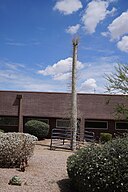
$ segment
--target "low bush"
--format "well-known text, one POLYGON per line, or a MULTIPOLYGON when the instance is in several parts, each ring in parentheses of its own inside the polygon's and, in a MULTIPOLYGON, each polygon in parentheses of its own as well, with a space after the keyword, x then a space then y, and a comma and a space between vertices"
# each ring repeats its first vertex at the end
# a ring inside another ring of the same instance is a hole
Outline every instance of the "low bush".
POLYGON ((37 138, 36 137, 29 134, 19 133, 1 133, 0 136, 0 167, 19 167, 21 163, 23 160, 28 161, 29 159, 33 154, 35 144, 37 140, 37 138))
POLYGON ((0 133, 4 133, 4 130, 0 129, 0 133))
POLYGON ((8 184, 10 185, 14 185, 21 186, 21 182, 22 184, 21 179, 19 176, 15 175, 16 176, 13 176, 10 180, 8 184))
POLYGON ((49 125, 43 122, 36 120, 32 120, 28 121, 25 125, 25 132, 29 133, 30 134, 35 136, 40 140, 47 137, 49 130, 49 125))
POLYGON ((100 133, 100 142, 103 143, 107 142, 111 140, 112 140, 112 134, 108 133, 100 133))
POLYGON ((117 138, 114 140, 108 142, 101 146, 92 145, 85 148, 83 148, 79 150, 74 154, 68 158, 67 163, 67 169, 69 177, 70 178, 73 185, 78 192, 115 192, 119 191, 122 192, 128 192, 128 137, 124 137, 126 138, 117 138))

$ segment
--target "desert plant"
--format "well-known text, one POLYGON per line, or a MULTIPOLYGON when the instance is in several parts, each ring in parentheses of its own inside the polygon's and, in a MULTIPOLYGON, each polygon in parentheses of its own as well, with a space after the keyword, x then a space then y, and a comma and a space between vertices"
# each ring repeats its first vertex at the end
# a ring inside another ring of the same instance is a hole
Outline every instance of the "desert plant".
POLYGON ((4 130, 0 129, 0 134, 5 132, 4 131, 4 130))
POLYGON ((25 132, 29 133, 30 134, 35 136, 40 140, 47 137, 49 130, 49 125, 41 121, 35 120, 32 120, 28 121, 25 125, 25 132))
POLYGON ((0 135, 0 167, 20 167, 20 165, 23 160, 27 162, 29 158, 33 155, 34 147, 37 140, 37 138, 36 137, 29 134, 19 133, 3 133, 1 134, 0 135))
POLYGON ((108 133, 100 133, 100 139, 101 143, 104 143, 109 141, 112 140, 112 134, 108 133))
POLYGON ((10 180, 8 184, 11 185, 16 185, 21 186, 21 178, 19 176, 15 175, 16 176, 13 176, 10 180))
POLYGON ((73 185, 77 191, 82 192, 118 192, 116 191, 124 192, 124 191, 128 192, 128 141, 128 137, 124 137, 126 138, 117 138, 113 140, 108 142, 101 146, 92 145, 77 151, 77 152, 68 158, 67 163, 67 168, 68 174, 71 180, 73 185))

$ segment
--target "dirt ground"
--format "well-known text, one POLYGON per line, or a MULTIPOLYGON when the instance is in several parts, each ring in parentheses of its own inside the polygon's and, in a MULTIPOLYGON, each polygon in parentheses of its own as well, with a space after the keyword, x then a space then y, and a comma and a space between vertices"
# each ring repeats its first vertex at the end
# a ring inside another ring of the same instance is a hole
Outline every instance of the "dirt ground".
POLYGON ((67 150, 62 150, 58 149, 54 150, 50 150, 50 140, 45 140, 43 141, 38 141, 36 146, 35 147, 34 154, 29 161, 29 165, 26 169, 25 172, 19 172, 18 170, 14 169, 5 169, 0 168, 0 192, 71 192, 70 182, 68 178, 66 167, 66 163, 67 159, 72 153, 71 151, 67 150), (11 178, 16 175, 20 177, 22 181, 22 185, 20 186, 9 185, 8 183, 11 178))

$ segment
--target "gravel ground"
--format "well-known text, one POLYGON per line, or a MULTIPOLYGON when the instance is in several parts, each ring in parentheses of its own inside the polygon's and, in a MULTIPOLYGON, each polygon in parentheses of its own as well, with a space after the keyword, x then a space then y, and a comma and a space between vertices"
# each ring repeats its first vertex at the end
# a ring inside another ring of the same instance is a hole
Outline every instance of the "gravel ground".
POLYGON ((49 145, 50 140, 45 140, 43 141, 38 141, 37 145, 35 147, 34 154, 29 161, 29 165, 26 169, 25 172, 19 172, 18 170, 14 169, 5 169, 0 168, 0 192, 52 192, 71 192, 70 185, 66 169, 66 163, 67 159, 72 153, 71 151, 61 150, 49 150, 49 145), (22 185, 20 186, 8 185, 9 179, 16 175, 20 177, 22 181, 22 185))

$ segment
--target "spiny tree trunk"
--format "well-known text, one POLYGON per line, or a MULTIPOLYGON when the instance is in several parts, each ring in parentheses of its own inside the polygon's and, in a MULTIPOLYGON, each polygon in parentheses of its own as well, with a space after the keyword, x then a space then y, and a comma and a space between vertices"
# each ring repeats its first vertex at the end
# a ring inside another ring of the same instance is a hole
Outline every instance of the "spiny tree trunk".
POLYGON ((71 123, 72 135, 71 146, 72 150, 76 150, 76 144, 77 128, 77 97, 76 82, 76 73, 77 57, 77 51, 78 43, 78 39, 76 38, 77 39, 73 39, 73 53, 72 68, 72 92, 71 107, 71 123))

